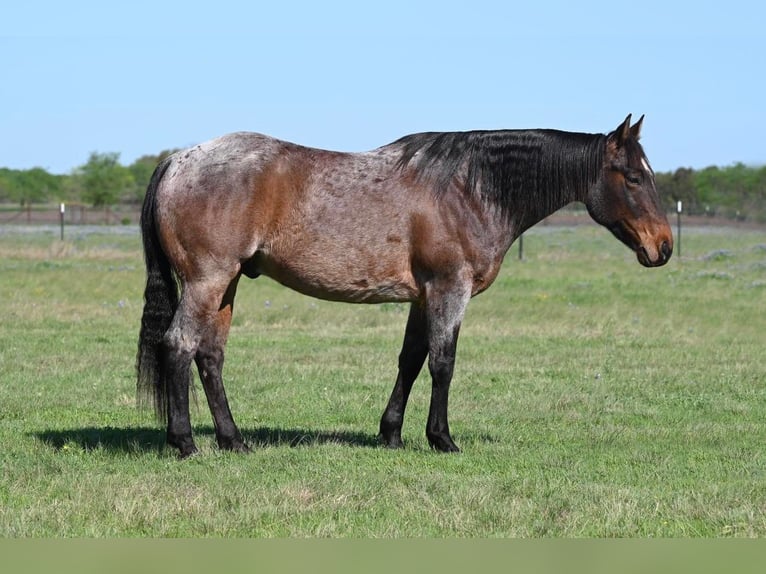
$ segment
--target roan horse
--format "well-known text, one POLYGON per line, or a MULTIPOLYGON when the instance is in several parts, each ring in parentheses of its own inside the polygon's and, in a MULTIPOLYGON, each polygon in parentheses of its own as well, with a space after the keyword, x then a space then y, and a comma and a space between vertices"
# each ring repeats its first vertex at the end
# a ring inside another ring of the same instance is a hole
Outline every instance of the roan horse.
POLYGON ((253 279, 263 274, 301 293, 328 300, 360 303, 411 302, 394 388, 380 423, 380 440, 388 447, 402 447, 401 428, 411 388, 427 357, 432 387, 426 434, 432 449, 458 452, 448 426, 448 397, 460 327, 469 298, 490 287, 512 242, 524 231, 569 202, 584 202, 591 216, 636 253, 639 263, 648 267, 664 265, 672 254, 672 233, 656 192, 654 174, 638 141, 643 117, 631 127, 630 115, 609 135, 543 130, 516 130, 413 134, 367 153, 342 153, 308 148, 252 133, 234 133, 174 154, 158 164, 147 191, 140 220, 148 275, 137 361, 139 393, 152 398, 159 417, 167 420, 167 441, 184 457, 195 453, 189 410, 191 363, 196 363, 212 415, 219 448, 240 451, 249 450, 231 415, 222 379, 224 353, 238 281, 243 274, 253 279))

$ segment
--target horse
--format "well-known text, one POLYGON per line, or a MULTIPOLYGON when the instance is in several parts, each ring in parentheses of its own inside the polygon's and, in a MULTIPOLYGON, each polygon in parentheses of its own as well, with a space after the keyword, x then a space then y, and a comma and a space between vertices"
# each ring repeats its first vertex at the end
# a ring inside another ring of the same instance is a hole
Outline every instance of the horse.
POLYGON ((430 447, 443 453, 460 451, 451 436, 448 420, 448 400, 461 324, 469 300, 491 286, 512 243, 527 229, 570 202, 583 202, 592 218, 633 251, 641 265, 652 268, 669 262, 674 238, 656 191, 654 173, 639 142, 643 116, 631 126, 631 114, 613 131, 603 135, 546 129, 417 133, 365 153, 345 153, 301 146, 256 133, 236 132, 177 152, 159 163, 148 186, 141 213, 141 229, 147 275, 136 363, 138 392, 144 403, 153 403, 159 419, 167 424, 166 440, 182 459, 197 452, 190 421, 189 401, 192 360, 196 365, 214 423, 218 448, 246 453, 250 450, 231 414, 221 374, 237 286, 243 274, 250 279, 263 275, 305 295, 327 300, 356 303, 406 302, 410 304, 394 387, 380 421, 378 440, 386 447, 402 448, 401 430, 411 389, 427 358, 432 385, 426 434, 430 447))

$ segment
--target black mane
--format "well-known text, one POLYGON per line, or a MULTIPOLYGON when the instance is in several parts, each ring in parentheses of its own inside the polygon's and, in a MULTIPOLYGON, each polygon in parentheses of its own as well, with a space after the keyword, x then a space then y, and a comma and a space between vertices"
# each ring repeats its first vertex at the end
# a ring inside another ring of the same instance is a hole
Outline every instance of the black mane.
POLYGON ((503 214, 520 222, 530 216, 545 212, 544 216, 573 201, 583 198, 586 191, 598 178, 603 161, 606 135, 576 133, 553 130, 505 130, 501 131, 433 132, 408 135, 393 143, 402 147, 402 154, 398 164, 399 169, 413 168, 416 178, 432 183, 437 194, 442 194, 456 182, 466 193, 477 194, 500 209, 503 214))

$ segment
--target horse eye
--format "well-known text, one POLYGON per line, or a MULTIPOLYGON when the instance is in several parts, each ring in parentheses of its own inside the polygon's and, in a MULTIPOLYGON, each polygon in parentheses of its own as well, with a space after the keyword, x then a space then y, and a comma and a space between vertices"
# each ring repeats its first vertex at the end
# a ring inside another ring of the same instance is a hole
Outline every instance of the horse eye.
POLYGON ((641 179, 640 175, 632 174, 627 174, 626 173, 625 178, 629 184, 634 185, 640 185, 641 183, 641 179))

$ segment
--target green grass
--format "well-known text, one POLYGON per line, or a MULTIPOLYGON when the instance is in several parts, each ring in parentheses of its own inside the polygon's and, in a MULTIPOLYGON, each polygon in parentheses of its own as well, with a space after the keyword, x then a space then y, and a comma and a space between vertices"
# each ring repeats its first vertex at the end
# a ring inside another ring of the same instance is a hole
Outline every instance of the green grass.
POLYGON ((138 235, 68 231, 68 241, 58 241, 56 232, 0 232, 0 536, 424 537, 750 537, 766 535, 766 361, 766 232, 685 228, 682 258, 660 269, 646 270, 601 227, 575 228, 538 227, 525 235, 525 261, 518 262, 514 246, 494 286, 471 303, 463 326, 450 405, 451 427, 462 454, 442 455, 429 451, 424 432, 430 386, 425 373, 415 385, 404 425, 405 450, 389 451, 375 445, 378 421, 393 383, 407 309, 400 305, 360 306, 329 303, 300 296, 265 279, 240 283, 224 376, 233 411, 254 452, 247 456, 218 452, 202 391, 192 418, 201 455, 182 462, 163 446, 164 434, 149 414, 136 408, 133 372, 144 277, 138 235))

